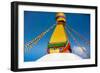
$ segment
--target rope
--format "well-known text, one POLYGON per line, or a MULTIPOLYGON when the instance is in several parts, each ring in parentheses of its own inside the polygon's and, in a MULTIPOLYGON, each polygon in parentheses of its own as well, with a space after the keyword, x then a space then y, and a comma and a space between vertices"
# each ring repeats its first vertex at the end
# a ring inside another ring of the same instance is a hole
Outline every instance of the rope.
POLYGON ((67 25, 70 30, 77 34, 78 37, 84 41, 86 45, 90 45, 90 41, 87 41, 86 38, 85 38, 80 34, 78 32, 71 28, 71 26, 67 25))
POLYGON ((45 31, 43 32, 35 38, 30 41, 27 43, 25 45, 26 48, 32 48, 33 47, 32 44, 35 44, 36 45, 43 36, 52 29, 54 29, 52 28, 56 25, 55 24, 49 28, 45 31))
POLYGON ((86 50, 82 47, 81 46, 76 39, 66 27, 65 28, 68 32, 69 34, 77 45, 82 48, 81 49, 81 50, 86 53, 87 57, 89 55, 85 52, 86 50))

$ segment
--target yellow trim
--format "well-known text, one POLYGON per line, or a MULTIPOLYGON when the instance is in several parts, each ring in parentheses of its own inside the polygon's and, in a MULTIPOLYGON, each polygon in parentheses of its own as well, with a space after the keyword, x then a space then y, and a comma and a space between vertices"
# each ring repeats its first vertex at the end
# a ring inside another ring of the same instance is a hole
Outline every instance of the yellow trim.
POLYGON ((50 51, 48 52, 53 53, 60 53, 60 52, 59 48, 55 48, 54 50, 54 48, 50 48, 50 51))
POLYGON ((67 21, 63 18, 58 18, 57 21, 67 21))

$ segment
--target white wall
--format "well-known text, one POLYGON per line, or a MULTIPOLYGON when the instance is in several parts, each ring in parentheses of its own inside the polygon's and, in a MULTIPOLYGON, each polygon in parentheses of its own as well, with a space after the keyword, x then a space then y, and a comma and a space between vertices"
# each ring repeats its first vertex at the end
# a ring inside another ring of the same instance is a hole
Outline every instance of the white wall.
MULTIPOLYGON (((10 67, 10 52, 11 54, 10 49, 10 30, 11 28, 10 25, 11 27, 10 22, 11 17, 10 12, 10 2, 15 0, 1 0, 0 1, 0 73, 11 73, 10 69, 9 71, 10 67)), ((95 5, 93 6, 97 5, 98 7, 98 12, 99 10, 98 14, 100 11, 100 4, 99 6, 100 0, 20 0, 23 1, 28 1, 41 2, 56 3, 69 4, 84 5, 95 5)), ((78 68, 68 69, 52 70, 38 71, 34 71, 37 73, 41 72, 42 73, 52 73, 50 72, 54 73, 57 72, 61 73, 62 72, 67 73, 65 72, 70 73, 84 73, 88 72, 89 73, 93 72, 97 73, 100 72, 99 68, 100 68, 100 66, 98 67, 84 68, 78 68)), ((100 56, 100 45, 98 49, 99 52, 98 52, 100 56)), ((100 37, 100 33, 98 36, 100 37)), ((100 16, 100 14, 97 15, 100 16)), ((31 71, 30 71, 31 73, 33 72, 31 71)), ((100 62, 100 57, 99 60, 100 62)), ((99 38, 98 40, 100 40, 99 38)), ((16 0, 17 1, 19 0, 16 0)), ((99 18, 98 19, 99 21, 99 18)), ((100 29, 99 30, 100 32, 100 29)))

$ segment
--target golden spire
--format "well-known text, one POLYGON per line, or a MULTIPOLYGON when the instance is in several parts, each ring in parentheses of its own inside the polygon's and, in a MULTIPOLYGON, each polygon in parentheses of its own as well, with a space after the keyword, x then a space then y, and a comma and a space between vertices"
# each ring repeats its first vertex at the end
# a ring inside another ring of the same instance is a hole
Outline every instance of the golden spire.
POLYGON ((66 17, 64 13, 62 12, 58 12, 56 15, 56 21, 59 25, 59 23, 64 24, 66 23, 66 18, 64 17, 66 17))

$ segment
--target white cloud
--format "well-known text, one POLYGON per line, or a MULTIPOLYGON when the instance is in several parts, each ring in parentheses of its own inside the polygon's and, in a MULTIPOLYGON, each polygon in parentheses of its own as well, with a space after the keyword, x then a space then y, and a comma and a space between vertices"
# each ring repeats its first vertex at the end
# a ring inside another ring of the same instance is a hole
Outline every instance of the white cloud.
POLYGON ((83 47, 74 46, 72 50, 75 52, 82 54, 83 53, 87 50, 83 47))
POLYGON ((72 52, 84 58, 88 57, 86 48, 84 47, 75 46, 72 48, 72 52))

